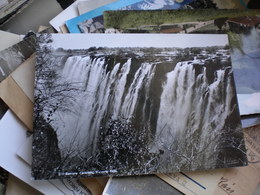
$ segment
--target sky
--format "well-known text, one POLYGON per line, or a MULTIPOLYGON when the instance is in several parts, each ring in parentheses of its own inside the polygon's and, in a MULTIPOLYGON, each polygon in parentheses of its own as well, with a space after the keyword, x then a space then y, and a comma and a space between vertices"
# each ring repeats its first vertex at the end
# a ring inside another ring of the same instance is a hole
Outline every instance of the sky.
POLYGON ((228 39, 227 35, 221 34, 213 34, 215 35, 207 34, 53 34, 53 42, 51 46, 54 48, 75 49, 86 49, 93 46, 98 47, 179 47, 181 48, 192 47, 222 46, 228 44, 228 39))

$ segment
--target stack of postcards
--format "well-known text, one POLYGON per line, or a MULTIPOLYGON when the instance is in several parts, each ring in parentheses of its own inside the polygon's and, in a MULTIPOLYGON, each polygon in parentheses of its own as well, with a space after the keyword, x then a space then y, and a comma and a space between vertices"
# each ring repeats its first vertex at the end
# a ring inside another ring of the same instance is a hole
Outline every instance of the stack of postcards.
MULTIPOLYGON (((6 139, 6 132, 0 131, 1 141, 11 151, 4 151, 14 154, 8 159, 17 158, 22 159, 15 168, 7 164, 8 160, 0 160, 0 166, 44 194, 107 194, 111 195, 122 194, 252 194, 259 183, 260 170, 259 135, 260 103, 259 67, 260 61, 260 10, 194 9, 178 9, 182 8, 196 8, 198 1, 142 0, 100 0, 96 1, 77 1, 49 22, 59 33, 42 33, 29 35, 17 46, 0 51, 0 89, 5 89, 0 92, 1 103, 12 110, 5 113, 0 123, 0 128, 10 132, 10 138, 6 139), (12 140, 12 134, 20 134, 19 140, 12 140), (23 174, 15 174, 19 168, 26 170, 23 174), (29 130, 33 132, 31 136, 27 137, 24 130, 29 130), (9 57, 12 52, 17 54, 14 59, 9 57), (8 120, 16 120, 11 125, 8 120), (17 142, 15 147, 9 142, 17 142), (33 180, 28 179, 30 173, 33 180), (76 16, 78 10, 80 15, 76 16)), ((218 8, 210 0, 204 7, 218 8)))

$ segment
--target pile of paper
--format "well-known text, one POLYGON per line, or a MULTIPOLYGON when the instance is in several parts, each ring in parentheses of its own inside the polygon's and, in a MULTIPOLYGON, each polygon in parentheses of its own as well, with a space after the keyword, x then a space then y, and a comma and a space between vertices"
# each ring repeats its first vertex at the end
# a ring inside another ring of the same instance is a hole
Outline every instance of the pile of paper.
POLYGON ((22 10, 29 4, 33 1, 31 0, 1 0, 0 3, 0 26, 6 22, 11 18, 21 11, 22 10))
POLYGON ((103 11, 108 10, 144 10, 167 9, 179 9, 184 5, 189 3, 194 0, 186 0, 179 3, 175 1, 161 0, 133 0, 129 1, 123 0, 111 0, 97 1, 85 0, 83 1, 77 1, 50 21, 50 23, 58 32, 62 32, 79 33, 86 27, 83 26, 91 26, 91 32, 102 32, 103 26, 103 19, 102 15, 103 11))
MULTIPOLYGON (((7 186, 6 194, 102 194, 106 195, 131 194, 253 194, 259 183, 260 173, 259 132, 260 126, 259 83, 260 36, 259 32, 260 12, 256 10, 172 10, 184 7, 221 7, 222 1, 198 1, 186 0, 182 1, 154 0, 83 0, 77 1, 49 22, 60 33, 83 33, 79 34, 29 34, 25 38, 11 33, 1 32, 1 40, 6 40, 1 44, 0 57, 0 155, 0 166, 10 173, 7 186), (149 176, 124 176, 154 174, 149 176), (243 132, 241 130, 241 115, 243 132)), ((0 6, 6 7, 8 2, 0 0, 0 6)), ((230 7, 241 7, 231 1, 230 7)))

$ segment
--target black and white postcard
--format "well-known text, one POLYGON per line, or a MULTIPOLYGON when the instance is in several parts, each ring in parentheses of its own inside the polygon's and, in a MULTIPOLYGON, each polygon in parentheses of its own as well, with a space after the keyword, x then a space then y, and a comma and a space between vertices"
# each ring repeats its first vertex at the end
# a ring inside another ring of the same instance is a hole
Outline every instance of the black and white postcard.
POLYGON ((35 51, 35 34, 33 33, 28 33, 24 39, 16 44, 5 49, 1 51, 0 52, 0 82, 2 81, 9 75, 21 64, 32 55, 35 51))
POLYGON ((32 174, 35 179, 43 179, 88 176, 118 176, 176 172, 242 166, 247 164, 246 154, 240 120, 229 52, 228 40, 227 35, 155 34, 42 34, 38 36, 38 44, 36 66, 33 151, 32 174))

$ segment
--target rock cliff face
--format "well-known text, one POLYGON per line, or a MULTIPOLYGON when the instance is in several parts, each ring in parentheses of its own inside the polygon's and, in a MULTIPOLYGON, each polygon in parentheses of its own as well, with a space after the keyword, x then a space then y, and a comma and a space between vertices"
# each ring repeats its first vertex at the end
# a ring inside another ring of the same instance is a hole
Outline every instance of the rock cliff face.
POLYGON ((58 145, 58 138, 56 133, 50 124, 48 124, 46 120, 41 117, 38 117, 37 121, 38 122, 33 124, 35 124, 34 128, 40 128, 40 131, 35 131, 33 135, 34 137, 33 141, 33 145, 37 145, 37 148, 33 147, 34 152, 33 153, 33 167, 38 166, 36 167, 41 167, 41 169, 33 169, 34 175, 33 175, 35 179, 41 178, 43 176, 51 178, 57 174, 57 170, 62 166, 62 162, 60 152, 58 145))

